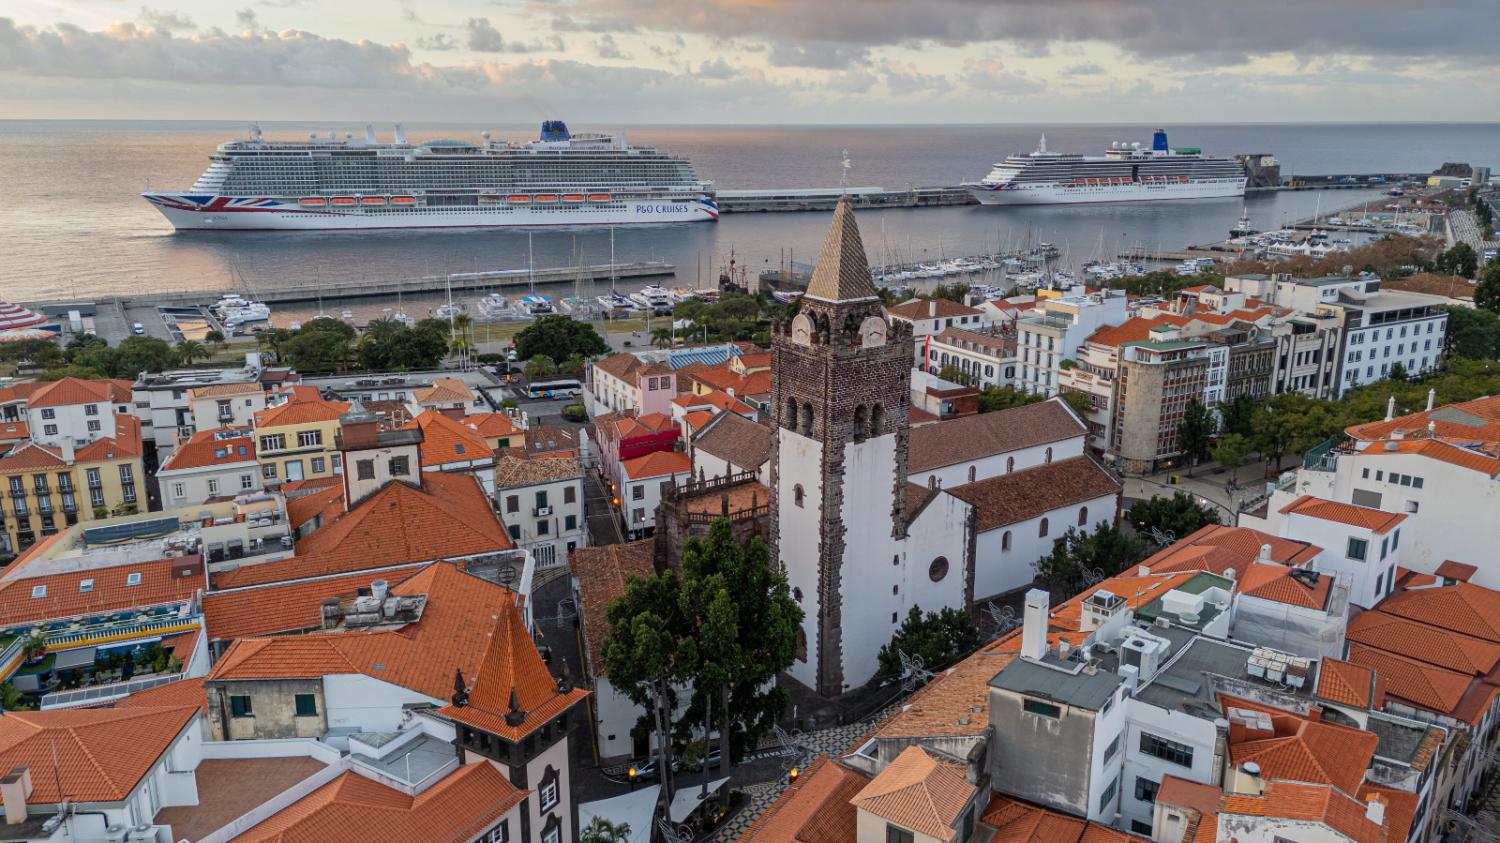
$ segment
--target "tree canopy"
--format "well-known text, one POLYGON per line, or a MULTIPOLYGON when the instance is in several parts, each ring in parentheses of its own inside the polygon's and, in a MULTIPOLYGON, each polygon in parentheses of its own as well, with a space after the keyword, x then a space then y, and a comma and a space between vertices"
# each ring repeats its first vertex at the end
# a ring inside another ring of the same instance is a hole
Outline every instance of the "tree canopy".
POLYGON ((515 350, 519 359, 528 360, 538 356, 545 356, 553 360, 563 360, 575 355, 588 357, 606 353, 609 349, 608 345, 590 323, 559 315, 539 317, 515 336, 515 350))
POLYGON ((1146 556, 1147 547, 1140 539, 1126 535, 1111 524, 1099 522, 1090 533, 1070 527, 1049 553, 1034 563, 1036 582, 1047 589, 1054 595, 1064 599, 1079 593, 1099 577, 1113 576, 1146 556))
POLYGON ((411 327, 392 318, 372 321, 357 343, 357 360, 362 368, 374 371, 391 371, 432 369, 439 366, 449 351, 450 326, 446 320, 428 318, 411 327))
POLYGON ((1180 539, 1207 525, 1221 523, 1220 515, 1216 507, 1201 505, 1195 496, 1183 491, 1175 491, 1171 497, 1155 496, 1149 499, 1137 501, 1127 512, 1127 518, 1138 531, 1144 533, 1154 528, 1180 539))
POLYGON ((901 654, 920 658, 924 669, 932 671, 944 670, 975 651, 983 641, 980 631, 968 613, 952 607, 923 613, 919 606, 913 606, 888 644, 882 646, 878 654, 879 674, 890 677, 899 677, 901 673, 901 654))
MULTIPOLYGON (((1500 311, 1479 308, 1449 307, 1448 337, 1449 347, 1456 356, 1480 360, 1491 360, 1500 359, 1500 311)), ((1500 297, 1500 270, 1488 270, 1495 274, 1496 292, 1500 297)))

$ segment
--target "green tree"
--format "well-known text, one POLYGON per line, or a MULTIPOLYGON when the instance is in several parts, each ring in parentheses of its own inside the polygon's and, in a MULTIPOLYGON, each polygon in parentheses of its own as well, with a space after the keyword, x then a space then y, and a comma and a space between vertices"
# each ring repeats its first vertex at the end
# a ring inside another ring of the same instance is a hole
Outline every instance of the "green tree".
POLYGON ((654 347, 661 349, 671 348, 675 340, 673 329, 669 327, 653 329, 651 342, 654 347))
POLYGON ((1217 508, 1200 504, 1195 496, 1182 491, 1175 491, 1171 497, 1154 496, 1150 499, 1137 501, 1127 512, 1127 519, 1142 533, 1155 529, 1170 534, 1176 539, 1184 538, 1206 525, 1222 523, 1217 508))
POLYGON ((279 350, 284 362, 301 372, 322 373, 339 371, 347 367, 354 353, 356 336, 355 328, 340 320, 324 318, 308 321, 289 338, 279 343, 279 350))
POLYGON ((30 339, 0 344, 0 362, 11 364, 18 367, 27 366, 48 369, 64 365, 66 358, 56 342, 45 339, 30 339))
POLYGON ((271 328, 256 335, 257 344, 265 354, 269 354, 273 361, 278 364, 283 362, 282 346, 294 336, 297 332, 284 328, 271 328))
POLYGON ((1076 390, 1065 390, 1059 393, 1061 398, 1081 417, 1085 418, 1094 411, 1092 397, 1087 393, 1076 390))
POLYGON ((538 354, 528 359, 525 365, 525 373, 528 379, 535 380, 554 376, 557 372, 557 366, 553 359, 545 355, 538 354))
POLYGON ((177 356, 174 350, 165 340, 144 336, 132 336, 123 340, 115 350, 113 371, 110 376, 118 378, 133 378, 144 372, 151 373, 158 373, 171 368, 177 363, 177 356))
POLYGON ((1266 406, 1258 409, 1253 422, 1256 449, 1275 464, 1268 463, 1268 470, 1280 471, 1282 458, 1289 453, 1303 452, 1338 432, 1342 427, 1342 414, 1332 402, 1320 401, 1299 393, 1283 393, 1272 398, 1266 406))
MULTIPOLYGON (((1456 356, 1480 360, 1491 360, 1500 358, 1500 313, 1486 309, 1459 307, 1449 307, 1448 340, 1450 351, 1456 356)), ((1500 286, 1500 276, 1496 283, 1500 286)))
POLYGON ((937 376, 943 380, 962 385, 970 385, 973 380, 972 376, 965 372, 955 365, 950 364, 941 367, 937 376))
POLYGON ((227 338, 223 332, 217 329, 211 329, 204 334, 204 342, 213 345, 222 351, 227 345, 227 338))
POLYGON ((1500 313, 1500 260, 1490 262, 1484 271, 1475 289, 1474 295, 1476 306, 1492 312, 1500 313))
POLYGON ((0 709, 7 711, 30 710, 35 707, 23 692, 7 681, 0 684, 0 709))
POLYGON ((576 377, 580 377, 585 374, 586 366, 586 362, 581 355, 573 354, 558 364, 558 373, 576 377))
POLYGON ((627 583, 625 593, 608 607, 606 616, 610 630, 603 647, 603 659, 612 687, 647 711, 642 724, 657 740, 656 757, 662 789, 662 805, 670 798, 672 777, 671 715, 676 703, 674 684, 689 678, 679 658, 681 631, 690 625, 682 615, 681 584, 676 572, 670 568, 655 577, 645 578, 632 576, 627 583))
POLYGON ((1185 408, 1183 417, 1178 426, 1178 442, 1184 456, 1190 460, 1189 475, 1196 464, 1209 456, 1216 425, 1214 414, 1198 398, 1193 398, 1185 408))
POLYGON ((1054 545, 1051 552, 1034 563, 1035 581, 1062 599, 1076 595, 1093 582, 1115 575, 1146 557, 1147 547, 1140 539, 1126 535, 1111 524, 1100 521, 1091 531, 1070 527, 1054 545))
POLYGON ((59 368, 47 370, 35 376, 37 381, 46 382, 59 380, 70 377, 88 380, 108 377, 105 373, 95 369, 76 365, 67 365, 59 368))
POLYGON ((540 317, 516 334, 515 343, 518 358, 528 360, 539 355, 546 356, 554 360, 562 360, 576 354, 588 357, 605 353, 609 350, 607 344, 590 323, 559 315, 540 317))
POLYGON ((1254 417, 1258 406, 1254 397, 1248 394, 1242 394, 1228 402, 1221 403, 1218 407, 1222 423, 1222 428, 1225 433, 1239 434, 1247 438, 1253 436, 1253 427, 1254 417))
POLYGON ((1472 246, 1465 242, 1459 242, 1437 257, 1436 268, 1442 273, 1461 276, 1467 278, 1472 278, 1478 267, 1478 256, 1472 246))
POLYGON ((631 828, 628 823, 615 823, 596 816, 591 821, 580 833, 580 843, 625 843, 629 840, 631 828))
POLYGON ((1213 449, 1212 458, 1224 468, 1231 471, 1232 480, 1237 484, 1237 472, 1246 462, 1251 449, 1249 438, 1242 434, 1236 433, 1228 433, 1221 437, 1218 443, 1213 449))
POLYGON ((920 658, 924 669, 932 671, 942 671, 974 652, 983 641, 980 631, 968 613, 948 606, 940 611, 923 613, 919 606, 913 606, 889 643, 882 646, 878 654, 879 673, 888 677, 899 677, 901 673, 901 654, 920 658))
POLYGON ((201 343, 191 340, 185 340, 176 344, 174 351, 180 365, 191 366, 195 361, 207 358, 207 351, 201 343))
POLYGON ((1409 376, 1405 366, 1399 361, 1392 364, 1386 376, 1387 379, 1393 381, 1406 381, 1409 376))
POLYGON ((396 320, 375 320, 356 344, 356 356, 361 367, 373 371, 392 371, 437 368, 448 353, 450 328, 446 320, 425 319, 412 328, 396 320))
POLYGON ((1028 392, 1009 386, 1001 387, 988 386, 981 388, 978 398, 978 413, 992 412, 1037 403, 1046 399, 1042 395, 1028 392))
POLYGON ((108 343, 96 334, 80 333, 72 336, 65 348, 65 353, 71 361, 75 354, 91 348, 108 347, 108 343))
POLYGON ((680 644, 684 669, 692 678, 694 690, 684 714, 683 725, 703 723, 705 739, 711 730, 707 725, 717 717, 721 750, 720 773, 726 775, 730 761, 752 750, 788 707, 788 693, 774 682, 776 676, 793 664, 802 612, 791 595, 784 574, 770 562, 769 546, 757 536, 744 545, 735 540, 729 520, 720 518, 711 524, 706 538, 690 537, 684 544, 681 565, 680 616, 687 621, 680 644))

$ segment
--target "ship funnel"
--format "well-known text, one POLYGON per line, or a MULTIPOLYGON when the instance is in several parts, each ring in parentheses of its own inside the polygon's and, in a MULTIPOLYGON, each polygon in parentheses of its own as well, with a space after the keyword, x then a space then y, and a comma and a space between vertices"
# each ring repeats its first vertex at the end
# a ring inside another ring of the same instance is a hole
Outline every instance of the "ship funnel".
POLYGON ((365 143, 374 145, 377 141, 375 131, 372 124, 367 124, 365 128, 365 143))
POLYGON ((1164 129, 1157 129, 1153 134, 1152 150, 1164 152, 1169 151, 1167 135, 1164 129))
POLYGON ((395 127, 395 142, 398 144, 404 144, 407 142, 403 124, 398 123, 395 127))

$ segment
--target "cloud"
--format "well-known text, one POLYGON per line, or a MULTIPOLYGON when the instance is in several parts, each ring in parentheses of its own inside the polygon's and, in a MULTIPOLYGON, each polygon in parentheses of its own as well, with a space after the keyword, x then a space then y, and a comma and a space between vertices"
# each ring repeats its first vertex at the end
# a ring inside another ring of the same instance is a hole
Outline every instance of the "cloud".
POLYGON ((416 42, 418 48, 431 51, 451 51, 459 49, 460 43, 451 36, 445 33, 439 33, 434 35, 417 37, 416 42))
POLYGON ((1069 76, 1090 76, 1103 74, 1105 70, 1102 66, 1096 63, 1078 63, 1066 67, 1062 69, 1061 74, 1069 76))
POLYGON ((160 10, 142 5, 137 16, 137 21, 147 28, 166 32, 189 31, 197 29, 197 24, 187 14, 174 10, 160 10))
POLYGON ((960 79, 969 87, 977 91, 993 95, 1008 96, 1018 96, 1037 93, 1045 89, 1045 84, 1021 73, 1008 71, 1003 63, 993 60, 973 60, 965 63, 960 79))
POLYGON ((1453 53, 1492 56, 1495 42, 1488 26, 1454 26, 1454 21, 1490 19, 1494 13, 1494 0, 1431 0, 1425 3, 1380 3, 1372 10, 1370 0, 1305 0, 1294 5, 1284 0, 935 0, 917 3, 906 0, 697 0, 690 5, 677 0, 560 0, 569 19, 579 26, 633 25, 659 31, 700 33, 718 37, 755 37, 797 44, 824 42, 866 48, 875 46, 1009 42, 1031 55, 1043 54, 1049 44, 1092 42, 1107 43, 1139 59, 1190 55, 1211 64, 1234 64, 1256 55, 1317 52, 1368 55, 1445 56, 1453 53))
POLYGON ((236 24, 243 30, 258 30, 260 27, 257 14, 253 9, 247 8, 235 11, 236 24))
POLYGON ((611 34, 604 34, 593 42, 595 54, 601 59, 614 60, 627 60, 633 57, 629 54, 625 53, 620 47, 611 34))
POLYGON ((505 39, 487 17, 468 18, 464 26, 466 31, 465 45, 470 51, 489 53, 524 53, 546 51, 561 51, 565 46, 559 36, 554 35, 544 40, 525 43, 505 39))
POLYGON ((597 20, 579 21, 566 14, 560 14, 553 17, 551 21, 552 29, 559 32, 616 33, 636 32, 637 27, 627 22, 620 22, 597 20))
POLYGON ((719 57, 711 61, 703 60, 693 72, 697 77, 705 79, 729 79, 738 76, 738 71, 721 57, 719 57))
POLYGON ((771 44, 769 55, 769 64, 779 67, 796 67, 822 69, 839 69, 868 64, 870 57, 868 48, 825 42, 804 42, 776 41, 771 44))

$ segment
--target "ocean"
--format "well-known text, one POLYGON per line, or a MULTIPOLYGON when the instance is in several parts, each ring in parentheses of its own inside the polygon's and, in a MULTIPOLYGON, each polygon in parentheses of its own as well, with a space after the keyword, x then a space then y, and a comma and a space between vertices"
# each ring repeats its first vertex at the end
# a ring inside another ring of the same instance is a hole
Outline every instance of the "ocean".
MULTIPOLYGON (((345 233, 175 233, 167 222, 138 195, 146 189, 185 189, 198 177, 217 143, 246 135, 246 124, 218 122, 98 121, 0 121, 0 181, 10 196, 0 207, 0 296, 8 300, 93 297, 178 289, 258 290, 339 280, 407 278, 526 267, 528 233, 521 230, 457 230, 345 233)), ((849 185, 899 188, 976 180, 1007 154, 1031 151, 1044 131, 1050 149, 1095 154, 1115 140, 1149 142, 1152 125, 818 126, 577 126, 577 130, 624 130, 633 143, 653 145, 691 158, 701 178, 712 179, 720 189, 836 186, 845 149, 852 161, 849 185)), ((919 259, 975 254, 1028 241, 1053 241, 1073 263, 1133 246, 1167 249, 1222 239, 1244 209, 1260 230, 1365 200, 1371 191, 1287 192, 1241 199, 1021 208, 965 207, 860 212, 860 224, 873 259, 911 255, 919 259)), ((1500 166, 1500 124, 1272 124, 1167 126, 1173 145, 1198 146, 1213 154, 1273 153, 1287 176, 1301 174, 1431 171, 1447 160, 1500 166)), ((616 228, 614 249, 618 260, 661 259, 677 265, 677 285, 711 285, 730 256, 753 272, 787 261, 812 262, 824 231, 825 214, 727 214, 718 223, 616 228)), ((532 236, 536 267, 607 262, 610 234, 603 230, 541 229, 532 236)), ((476 138, 485 129, 516 141, 535 137, 535 125, 407 125, 411 141, 443 137, 476 138)), ((261 123, 268 138, 296 139, 311 130, 364 133, 360 124, 261 123)), ((375 127, 383 139, 393 132, 387 124, 375 127)))

